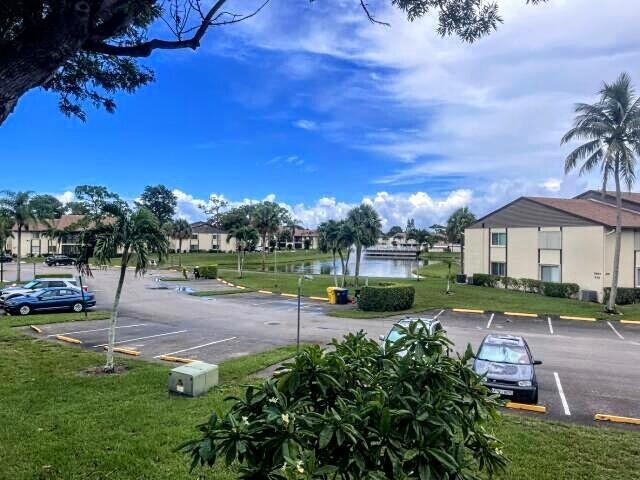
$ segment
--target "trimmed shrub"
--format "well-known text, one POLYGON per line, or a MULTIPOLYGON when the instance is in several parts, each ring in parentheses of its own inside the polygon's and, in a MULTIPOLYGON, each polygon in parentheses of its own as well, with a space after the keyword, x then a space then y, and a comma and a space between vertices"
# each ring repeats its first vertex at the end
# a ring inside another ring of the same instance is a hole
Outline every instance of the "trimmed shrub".
POLYGON ((73 278, 74 276, 73 274, 69 273, 57 273, 59 274, 53 273, 50 273, 46 274, 36 274, 35 277, 37 279, 58 278, 73 278))
MULTIPOLYGON (((640 288, 620 288, 620 286, 617 290, 616 301, 615 303, 619 305, 626 305, 640 303, 640 288)), ((610 287, 604 288, 604 298, 603 302, 606 303, 608 302, 610 294, 610 287)))
POLYGON ((211 265, 207 266, 203 266, 199 267, 200 276, 203 278, 210 279, 216 279, 218 276, 218 266, 216 265, 211 265))
POLYGON ((553 297, 567 298, 571 298, 577 294, 579 290, 579 286, 574 283, 566 283, 546 282, 542 282, 541 289, 541 293, 546 296, 553 297))
POLYGON ((361 310, 368 311, 396 311, 409 309, 413 306, 415 294, 415 289, 413 286, 400 284, 383 284, 374 286, 365 286, 361 288, 360 294, 358 300, 358 305, 361 310))
POLYGON ((473 275, 472 280, 473 285, 477 286, 492 287, 496 287, 500 277, 495 276, 493 275, 477 273, 473 275))
POLYGON ((534 279, 524 278, 520 280, 522 284, 522 288, 525 292, 538 294, 542 293, 542 281, 534 279))

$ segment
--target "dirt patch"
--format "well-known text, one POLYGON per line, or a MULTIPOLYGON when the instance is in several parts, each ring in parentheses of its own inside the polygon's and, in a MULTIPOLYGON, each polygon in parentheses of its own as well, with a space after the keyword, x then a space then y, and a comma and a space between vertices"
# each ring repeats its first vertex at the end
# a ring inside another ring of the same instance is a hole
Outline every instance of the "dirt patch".
POLYGON ((104 366, 99 366, 91 367, 82 371, 81 374, 85 376, 97 376, 99 377, 104 376, 108 376, 124 374, 128 372, 129 368, 123 365, 117 365, 114 370, 109 371, 105 371, 104 366))

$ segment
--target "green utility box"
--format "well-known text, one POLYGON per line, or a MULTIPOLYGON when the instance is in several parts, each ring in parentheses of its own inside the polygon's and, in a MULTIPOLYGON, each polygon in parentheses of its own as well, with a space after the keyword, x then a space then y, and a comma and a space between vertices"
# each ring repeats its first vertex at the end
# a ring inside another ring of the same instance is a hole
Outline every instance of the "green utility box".
POLYGON ((194 362, 172 369, 169 374, 168 387, 170 392, 187 396, 195 397, 203 394, 210 390, 213 386, 217 385, 219 381, 218 365, 210 364, 199 361, 194 362))

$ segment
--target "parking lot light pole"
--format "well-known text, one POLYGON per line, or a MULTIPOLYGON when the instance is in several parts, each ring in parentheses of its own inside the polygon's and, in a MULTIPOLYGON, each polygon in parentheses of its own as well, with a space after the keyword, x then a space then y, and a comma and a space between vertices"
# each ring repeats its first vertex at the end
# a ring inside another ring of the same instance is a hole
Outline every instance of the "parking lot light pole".
POLYGON ((313 276, 303 274, 299 276, 297 284, 297 331, 296 350, 296 354, 300 353, 299 352, 300 344, 300 335, 301 313, 301 289, 302 283, 304 279, 313 280, 313 276))

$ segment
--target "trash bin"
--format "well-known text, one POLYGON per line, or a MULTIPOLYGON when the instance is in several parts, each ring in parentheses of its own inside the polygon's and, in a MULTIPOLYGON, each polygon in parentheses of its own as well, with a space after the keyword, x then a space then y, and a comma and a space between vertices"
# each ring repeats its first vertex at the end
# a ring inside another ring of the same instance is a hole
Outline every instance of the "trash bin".
POLYGON ((337 303, 337 299, 336 294, 337 287, 328 287, 326 290, 330 305, 331 304, 335 304, 337 303))
POLYGON ((336 302, 337 304, 342 305, 346 305, 348 302, 348 289, 343 288, 339 288, 335 290, 336 302))

